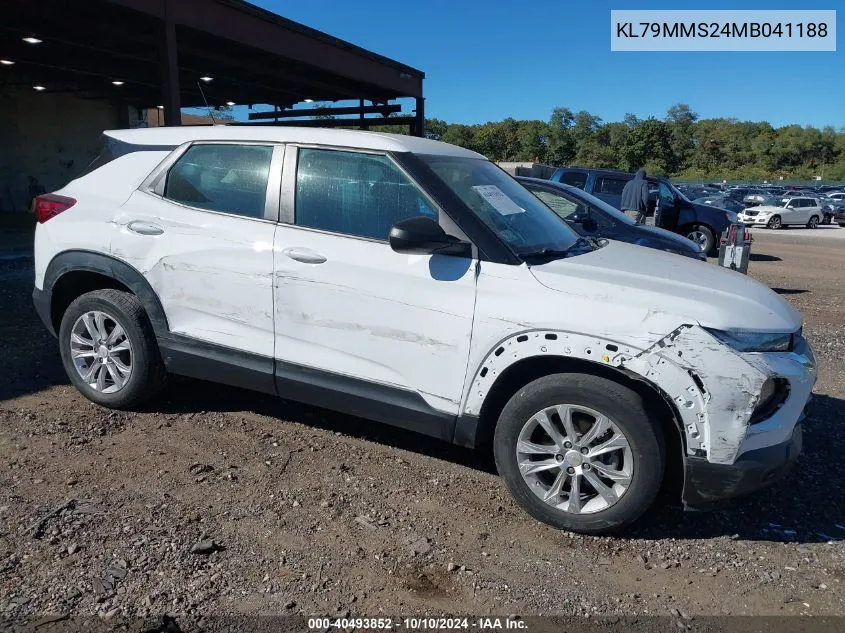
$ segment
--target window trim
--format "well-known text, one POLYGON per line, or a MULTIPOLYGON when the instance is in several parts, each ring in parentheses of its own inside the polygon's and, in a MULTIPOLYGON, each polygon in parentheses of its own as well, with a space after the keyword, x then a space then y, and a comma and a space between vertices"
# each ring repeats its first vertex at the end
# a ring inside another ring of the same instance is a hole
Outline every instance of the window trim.
MULTIPOLYGON (((420 184, 395 158, 391 152, 382 150, 302 143, 288 143, 285 157, 285 162, 282 178, 280 205, 280 223, 297 229, 381 244, 388 244, 388 238, 374 238, 337 231, 304 226, 296 224, 296 182, 300 149, 309 149, 357 154, 366 154, 387 158, 399 172, 405 176, 422 196, 438 213, 438 223, 446 229, 443 219, 448 217, 444 210, 420 184)), ((469 240, 459 229, 454 235, 469 242, 469 240)))
POLYGON ((285 151, 285 144, 272 141, 202 140, 189 141, 179 146, 158 165, 139 185, 138 190, 155 197, 166 203, 192 210, 248 220, 278 223, 280 199, 280 192, 285 151), (164 194, 167 176, 174 165, 190 148, 199 145, 243 145, 268 147, 272 149, 265 197, 264 214, 260 217, 247 216, 229 211, 202 208, 167 198, 164 194))

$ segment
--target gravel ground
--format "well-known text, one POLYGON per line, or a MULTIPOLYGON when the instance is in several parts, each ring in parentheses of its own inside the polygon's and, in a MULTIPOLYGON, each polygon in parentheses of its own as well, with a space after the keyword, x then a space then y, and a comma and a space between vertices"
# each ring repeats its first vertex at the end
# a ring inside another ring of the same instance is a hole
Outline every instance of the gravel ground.
POLYGON ((332 614, 383 615, 435 613, 669 616, 683 628, 709 615, 845 615, 845 506, 842 422, 845 418, 845 289, 841 272, 845 253, 835 240, 795 241, 788 232, 757 232, 750 272, 794 303, 806 316, 805 330, 821 362, 815 407, 805 426, 805 451, 788 479, 712 513, 686 512, 668 499, 623 538, 584 537, 551 529, 532 520, 510 499, 487 457, 384 426, 244 391, 180 379, 144 411, 111 412, 88 402, 66 383, 54 340, 45 333, 30 305, 32 268, 26 260, 0 262, 0 334, 4 342, 0 381, 0 618, 10 622, 51 615, 114 623, 171 615, 184 626, 220 614, 332 614))

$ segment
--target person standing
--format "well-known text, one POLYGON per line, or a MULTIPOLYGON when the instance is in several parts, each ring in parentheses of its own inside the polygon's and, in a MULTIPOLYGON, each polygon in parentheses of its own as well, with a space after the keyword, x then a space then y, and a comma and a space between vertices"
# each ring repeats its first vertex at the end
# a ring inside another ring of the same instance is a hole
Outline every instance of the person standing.
POLYGON ((648 212, 649 196, 649 191, 646 170, 641 167, 636 173, 633 179, 627 182, 624 187, 621 194, 621 210, 639 224, 644 223, 648 212))

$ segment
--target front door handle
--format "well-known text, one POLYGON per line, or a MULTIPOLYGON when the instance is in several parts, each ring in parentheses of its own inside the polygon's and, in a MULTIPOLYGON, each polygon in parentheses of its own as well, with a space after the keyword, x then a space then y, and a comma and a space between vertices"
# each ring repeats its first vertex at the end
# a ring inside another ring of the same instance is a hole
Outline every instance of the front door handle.
POLYGON ((160 235, 164 233, 164 229, 157 225, 152 223, 141 221, 133 221, 128 224, 127 227, 130 231, 140 235, 148 235, 152 236, 156 235, 160 235))
POLYGON ((327 261, 326 257, 317 252, 307 248, 301 247, 290 247, 282 250, 286 256, 300 262, 312 264, 320 264, 327 261))

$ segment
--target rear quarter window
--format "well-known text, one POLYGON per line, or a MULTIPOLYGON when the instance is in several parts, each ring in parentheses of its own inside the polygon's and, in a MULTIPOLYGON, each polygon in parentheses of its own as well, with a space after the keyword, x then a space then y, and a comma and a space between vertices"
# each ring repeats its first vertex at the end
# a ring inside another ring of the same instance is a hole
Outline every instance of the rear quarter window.
POLYGON ((101 137, 101 148, 96 158, 83 169, 75 178, 80 178, 89 174, 117 159, 131 153, 145 151, 153 151, 158 152, 165 151, 169 152, 176 148, 175 144, 169 146, 132 144, 117 139, 104 134, 101 137))

